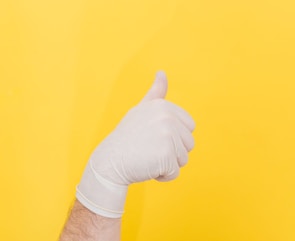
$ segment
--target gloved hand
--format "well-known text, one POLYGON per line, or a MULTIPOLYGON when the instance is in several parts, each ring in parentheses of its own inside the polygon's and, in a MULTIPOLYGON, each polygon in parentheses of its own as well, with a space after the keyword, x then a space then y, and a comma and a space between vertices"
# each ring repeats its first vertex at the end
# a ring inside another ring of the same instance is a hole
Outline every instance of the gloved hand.
POLYGON ((82 204, 92 211, 103 216, 113 218, 117 218, 122 216, 128 185, 132 183, 155 179, 159 181, 168 181, 176 178, 179 174, 179 168, 185 165, 188 160, 188 152, 194 147, 194 140, 191 133, 195 127, 195 123, 188 113, 179 107, 164 99, 167 91, 167 80, 164 72, 158 72, 156 79, 152 87, 140 103, 129 111, 113 132, 95 149, 87 165, 80 183, 77 188, 76 197, 82 204))

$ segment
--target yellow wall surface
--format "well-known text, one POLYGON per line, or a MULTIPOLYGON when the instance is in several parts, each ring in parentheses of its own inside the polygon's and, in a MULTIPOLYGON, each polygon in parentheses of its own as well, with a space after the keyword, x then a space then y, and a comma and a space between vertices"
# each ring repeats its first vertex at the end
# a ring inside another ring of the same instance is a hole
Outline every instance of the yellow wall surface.
POLYGON ((116 0, 102 1, 53 0, 49 1, 29 0, 0 0, 0 185, 0 239, 7 241, 51 241, 57 239, 74 198, 75 190, 89 156, 94 148, 116 125, 127 110, 139 101, 151 85, 156 71, 162 69, 166 71, 169 81, 169 91, 167 99, 180 105, 189 111, 197 122, 195 150, 190 154, 189 164, 183 168, 178 179, 169 183, 147 182, 131 186, 127 200, 122 233, 123 241, 178 240, 223 241, 295 241, 295 27, 295 2, 291 0, 206 1, 172 0, 116 0))

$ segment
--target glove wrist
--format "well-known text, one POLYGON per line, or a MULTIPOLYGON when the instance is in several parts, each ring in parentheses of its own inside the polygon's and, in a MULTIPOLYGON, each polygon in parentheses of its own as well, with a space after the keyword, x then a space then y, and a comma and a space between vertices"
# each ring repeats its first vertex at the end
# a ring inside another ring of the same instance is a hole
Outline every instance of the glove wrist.
POLYGON ((127 194, 128 186, 115 184, 110 182, 102 177, 93 169, 92 164, 92 160, 90 160, 86 167, 80 183, 77 187, 76 198, 87 208, 91 211, 102 216, 112 218, 120 218, 124 211, 124 206, 127 194))

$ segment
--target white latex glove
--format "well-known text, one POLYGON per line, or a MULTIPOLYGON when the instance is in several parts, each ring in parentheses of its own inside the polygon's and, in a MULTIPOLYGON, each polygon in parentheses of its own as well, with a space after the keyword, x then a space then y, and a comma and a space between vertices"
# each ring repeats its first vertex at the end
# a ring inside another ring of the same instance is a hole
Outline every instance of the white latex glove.
POLYGON ((100 215, 113 218, 117 218, 122 216, 128 185, 132 183, 155 179, 159 181, 169 181, 176 178, 179 174, 179 168, 185 165, 188 160, 188 152, 194 147, 194 140, 191 133, 195 127, 195 123, 188 113, 179 107, 164 99, 167 91, 167 80, 164 72, 158 72, 156 79, 152 87, 144 98, 138 105, 131 109, 115 129, 94 151, 87 165, 80 183, 77 188, 76 197, 82 204, 92 211, 100 215))

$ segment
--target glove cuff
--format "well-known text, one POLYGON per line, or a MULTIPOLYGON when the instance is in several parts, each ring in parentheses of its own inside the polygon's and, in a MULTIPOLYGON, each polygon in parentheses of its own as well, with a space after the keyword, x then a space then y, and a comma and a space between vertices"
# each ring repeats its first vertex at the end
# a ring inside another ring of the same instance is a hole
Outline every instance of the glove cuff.
POLYGON ((92 166, 92 162, 91 159, 87 165, 79 185, 77 186, 76 191, 76 198, 87 208, 91 211, 102 216, 112 218, 119 218, 123 215, 128 186, 114 184, 105 179, 96 173, 92 166))

